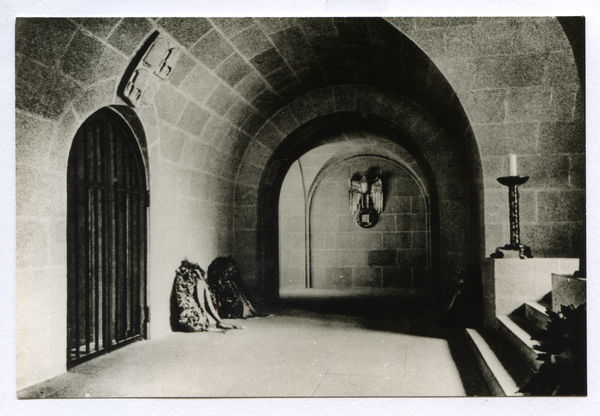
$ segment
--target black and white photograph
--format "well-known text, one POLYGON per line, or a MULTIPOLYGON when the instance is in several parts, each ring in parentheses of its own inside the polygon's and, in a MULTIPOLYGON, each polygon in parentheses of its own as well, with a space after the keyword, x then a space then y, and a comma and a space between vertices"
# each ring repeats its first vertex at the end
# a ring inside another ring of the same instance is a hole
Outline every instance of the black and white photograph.
POLYGON ((586 134, 586 15, 467 16, 337 15, 278 17, 153 16, 145 17, 116 17, 22 15, 14 17, 14 219, 15 385, 8 393, 18 404, 72 402, 64 399, 215 399, 219 401, 253 399, 429 399, 505 400, 508 406, 552 396, 584 399, 589 395, 587 298, 588 232, 586 189, 586 134))

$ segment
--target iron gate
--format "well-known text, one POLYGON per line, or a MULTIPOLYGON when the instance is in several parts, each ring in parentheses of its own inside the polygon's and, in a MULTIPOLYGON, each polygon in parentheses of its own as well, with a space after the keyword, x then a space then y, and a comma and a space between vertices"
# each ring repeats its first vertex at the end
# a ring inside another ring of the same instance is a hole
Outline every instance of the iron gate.
POLYGON ((144 335, 146 295, 146 212, 148 199, 144 166, 138 144, 131 130, 124 120, 110 109, 103 109, 91 116, 79 129, 72 145, 68 165, 68 208, 67 229, 68 269, 67 366, 71 367, 95 356, 140 338, 144 335))

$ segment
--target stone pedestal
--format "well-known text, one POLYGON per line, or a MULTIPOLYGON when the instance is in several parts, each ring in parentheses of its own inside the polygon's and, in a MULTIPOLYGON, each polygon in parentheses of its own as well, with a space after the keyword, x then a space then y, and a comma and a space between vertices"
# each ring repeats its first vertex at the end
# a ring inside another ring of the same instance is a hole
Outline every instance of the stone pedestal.
POLYGON ((586 302, 586 279, 575 277, 572 274, 568 275, 556 274, 552 273, 552 310, 556 312, 560 312, 560 306, 563 305, 568 306, 572 305, 576 307, 586 302))
POLYGON ((552 291, 552 274, 572 274, 579 266, 579 259, 563 258, 531 258, 527 259, 513 258, 494 259, 488 258, 482 263, 484 326, 496 328, 496 316, 508 315, 525 302, 536 302, 552 291))

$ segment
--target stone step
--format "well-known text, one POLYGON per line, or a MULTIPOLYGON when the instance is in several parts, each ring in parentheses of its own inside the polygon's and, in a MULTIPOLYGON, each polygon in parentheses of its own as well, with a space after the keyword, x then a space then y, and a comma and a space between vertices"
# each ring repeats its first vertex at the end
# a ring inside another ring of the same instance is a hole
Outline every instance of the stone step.
POLYGON ((539 304, 546 309, 548 309, 552 310, 552 292, 550 291, 539 300, 538 301, 539 304))
POLYGON ((547 324, 549 320, 549 316, 546 312, 546 307, 541 304, 537 302, 526 302, 523 307, 524 318, 537 328, 539 330, 537 331, 546 329, 547 324))
POLYGON ((532 339, 533 325, 522 318, 518 316, 497 316, 499 323, 498 328, 500 333, 507 343, 513 346, 523 361, 533 370, 537 371, 541 364, 541 361, 537 360, 538 354, 533 348, 539 342, 532 339))
POLYGON ((505 346, 502 341, 489 335, 474 329, 467 328, 466 333, 467 341, 470 345, 474 353, 477 364, 490 390, 494 396, 523 396, 518 392, 519 386, 524 384, 528 375, 527 366, 513 354, 511 357, 510 349, 505 346))

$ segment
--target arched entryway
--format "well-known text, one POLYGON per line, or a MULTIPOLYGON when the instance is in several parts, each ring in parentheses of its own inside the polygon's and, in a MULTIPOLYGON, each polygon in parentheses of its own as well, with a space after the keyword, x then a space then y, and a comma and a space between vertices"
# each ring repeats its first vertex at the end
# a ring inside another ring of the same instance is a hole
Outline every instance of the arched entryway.
POLYGON ((440 296, 440 287, 443 283, 440 279, 440 245, 441 239, 439 186, 434 169, 411 137, 400 129, 384 121, 355 114, 337 114, 314 120, 293 133, 276 149, 265 170, 260 186, 257 211, 259 215, 257 232, 258 262, 261 267, 261 274, 264 278, 261 282, 261 292, 265 301, 273 301, 278 298, 279 286, 279 198, 283 181, 288 170, 297 159, 311 150, 323 144, 335 141, 340 129, 355 129, 372 132, 381 137, 390 138, 388 146, 381 143, 372 147, 380 152, 379 156, 388 157, 394 153, 392 148, 401 144, 406 154, 410 155, 412 166, 419 170, 419 178, 427 192, 427 207, 428 261, 430 278, 426 288, 435 296, 440 296))
POLYGON ((67 305, 67 366, 71 367, 93 357, 145 336, 146 310, 147 216, 148 196, 145 164, 139 145, 129 124, 112 108, 104 108, 90 116, 77 131, 69 156, 67 178, 68 195, 67 222, 68 288, 67 305))
POLYGON ((342 73, 328 73, 330 79, 307 84, 305 89, 298 89, 298 97, 286 95, 287 100, 273 107, 275 112, 268 120, 259 120, 241 163, 236 180, 235 211, 245 213, 234 220, 234 254, 246 271, 250 285, 258 295, 266 299, 277 299, 278 264, 277 223, 278 189, 290 165, 301 155, 319 145, 317 137, 332 128, 362 124, 375 131, 385 131, 388 137, 405 147, 423 169, 431 186, 432 216, 432 232, 438 232, 437 239, 432 234, 432 246, 433 266, 445 273, 431 272, 436 280, 433 290, 441 296, 439 306, 447 306, 455 292, 461 270, 476 268, 485 255, 484 243, 486 239, 484 226, 483 167, 480 150, 469 118, 463 106, 465 101, 438 66, 436 62, 406 35, 385 21, 374 19, 368 21, 369 33, 385 33, 385 39, 380 46, 366 46, 365 50, 379 52, 370 58, 356 60, 355 50, 333 47, 328 52, 338 63, 351 56, 342 73))
POLYGON ((282 184, 279 206, 279 256, 280 296, 295 295, 308 288, 357 292, 418 294, 422 297, 430 297, 433 286, 431 280, 431 249, 430 198, 423 172, 409 153, 391 140, 369 131, 359 130, 341 130, 335 135, 346 140, 335 141, 333 136, 324 144, 304 154, 290 167, 282 184), (374 223, 362 228, 349 208, 349 178, 370 171, 382 180, 383 206, 374 223))

